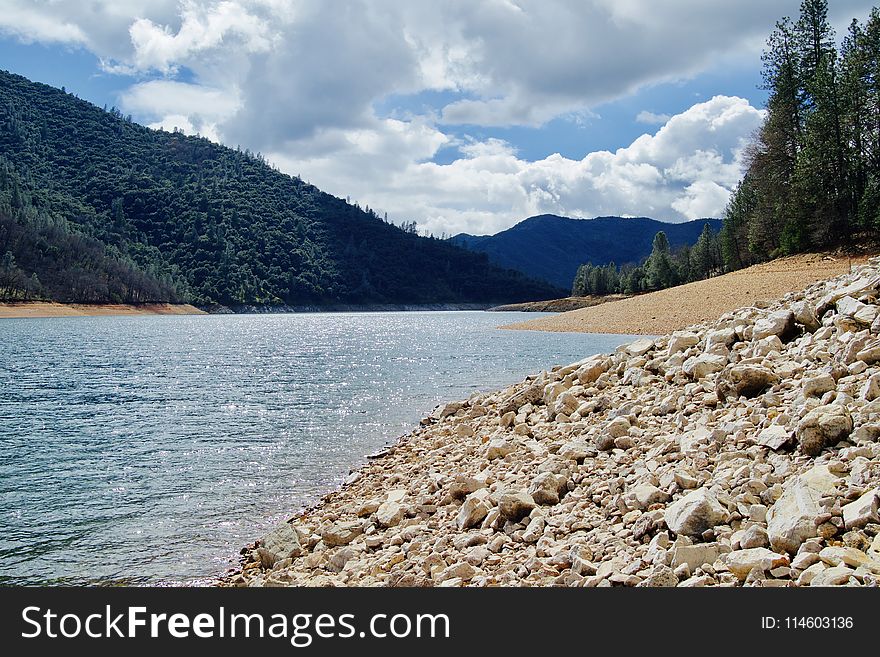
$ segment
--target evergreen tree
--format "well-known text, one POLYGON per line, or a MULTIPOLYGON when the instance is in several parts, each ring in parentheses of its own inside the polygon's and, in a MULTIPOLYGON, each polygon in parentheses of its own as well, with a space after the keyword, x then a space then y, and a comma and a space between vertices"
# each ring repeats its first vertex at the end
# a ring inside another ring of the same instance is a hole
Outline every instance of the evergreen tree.
POLYGON ((678 276, 671 257, 669 244, 666 234, 660 230, 655 236, 652 246, 652 252, 648 258, 645 266, 646 278, 646 284, 649 289, 660 289, 672 286, 678 283, 678 276))

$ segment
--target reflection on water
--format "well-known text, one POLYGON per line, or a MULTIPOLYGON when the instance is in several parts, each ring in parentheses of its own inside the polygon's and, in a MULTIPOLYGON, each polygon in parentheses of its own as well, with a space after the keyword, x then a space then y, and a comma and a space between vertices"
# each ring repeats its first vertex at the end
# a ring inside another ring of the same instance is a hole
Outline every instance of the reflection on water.
POLYGON ((522 313, 428 312, 399 313, 25 319, 0 321, 0 583, 157 583, 217 575, 233 564, 239 548, 333 487, 369 453, 412 428, 435 404, 512 383, 528 373, 615 348, 628 337, 503 331, 493 327, 525 318, 522 313))

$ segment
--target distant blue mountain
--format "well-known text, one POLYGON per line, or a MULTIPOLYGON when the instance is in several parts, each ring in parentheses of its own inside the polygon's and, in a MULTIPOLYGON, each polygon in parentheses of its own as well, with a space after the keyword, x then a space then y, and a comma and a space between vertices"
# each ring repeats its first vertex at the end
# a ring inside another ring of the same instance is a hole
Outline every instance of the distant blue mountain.
POLYGON ((576 219, 547 214, 531 217, 500 233, 490 236, 476 236, 463 233, 448 239, 454 243, 476 252, 486 253, 493 264, 516 270, 566 289, 570 289, 578 267, 589 262, 594 265, 638 263, 650 254, 654 237, 659 230, 665 232, 673 249, 696 242, 706 222, 715 231, 720 230, 722 221, 715 219, 703 219, 677 224, 667 223, 647 218, 598 217, 594 219, 576 219))

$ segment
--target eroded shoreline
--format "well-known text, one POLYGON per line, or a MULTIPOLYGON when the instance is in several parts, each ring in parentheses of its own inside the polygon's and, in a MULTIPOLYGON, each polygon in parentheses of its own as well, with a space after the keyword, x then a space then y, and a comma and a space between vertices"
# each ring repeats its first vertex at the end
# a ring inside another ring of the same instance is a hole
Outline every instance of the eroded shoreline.
POLYGON ((104 316, 184 315, 201 315, 207 313, 189 304, 169 304, 161 303, 139 304, 64 304, 56 302, 12 302, 10 303, 0 303, 0 319, 15 318, 89 317, 104 316))

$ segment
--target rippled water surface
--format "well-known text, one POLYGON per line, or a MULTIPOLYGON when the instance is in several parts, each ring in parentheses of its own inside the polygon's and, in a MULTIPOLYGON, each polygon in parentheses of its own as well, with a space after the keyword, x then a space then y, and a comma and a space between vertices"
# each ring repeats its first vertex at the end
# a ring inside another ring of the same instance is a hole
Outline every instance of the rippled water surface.
POLYGON ((240 548, 336 485, 369 454, 410 429, 437 404, 512 383, 532 372, 617 347, 626 337, 496 330, 495 326, 527 318, 522 313, 426 312, 394 313, 23 319, 0 320, 0 583, 152 583, 184 581, 216 575, 232 565, 240 548))

